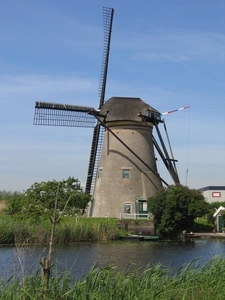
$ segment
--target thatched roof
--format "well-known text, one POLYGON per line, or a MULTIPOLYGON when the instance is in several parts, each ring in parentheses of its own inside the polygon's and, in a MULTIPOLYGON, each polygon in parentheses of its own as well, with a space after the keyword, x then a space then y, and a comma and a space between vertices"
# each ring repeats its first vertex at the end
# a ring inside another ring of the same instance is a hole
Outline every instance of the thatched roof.
POLYGON ((159 113, 158 111, 147 104, 139 98, 121 97, 112 97, 104 104, 100 111, 100 114, 105 115, 108 111, 107 119, 105 120, 110 121, 115 121, 130 120, 134 121, 141 122, 141 118, 136 115, 141 112, 144 116, 145 115, 147 110, 150 110, 154 112, 159 113))

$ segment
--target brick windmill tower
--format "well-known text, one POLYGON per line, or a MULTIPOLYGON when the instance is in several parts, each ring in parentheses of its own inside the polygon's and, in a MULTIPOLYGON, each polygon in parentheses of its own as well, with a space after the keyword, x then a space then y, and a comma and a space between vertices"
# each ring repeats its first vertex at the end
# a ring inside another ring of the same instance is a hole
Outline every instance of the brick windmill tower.
POLYGON ((103 59, 100 86, 100 99, 99 106, 97 110, 91 107, 41 102, 36 102, 35 107, 34 125, 87 127, 94 128, 86 184, 86 192, 92 194, 93 199, 88 208, 88 216, 99 217, 117 217, 122 214, 135 214, 140 217, 147 214, 147 198, 154 195, 157 191, 162 188, 163 184, 168 185, 159 175, 157 169, 155 155, 155 150, 157 150, 165 165, 172 177, 175 184, 179 183, 179 179, 177 173, 175 165, 175 160, 169 156, 159 130, 158 124, 163 123, 160 113, 139 98, 121 97, 113 97, 105 102, 105 94, 112 26, 114 11, 113 9, 103 7, 104 34, 104 44, 103 59), (155 126, 161 146, 157 142, 152 132, 155 126))

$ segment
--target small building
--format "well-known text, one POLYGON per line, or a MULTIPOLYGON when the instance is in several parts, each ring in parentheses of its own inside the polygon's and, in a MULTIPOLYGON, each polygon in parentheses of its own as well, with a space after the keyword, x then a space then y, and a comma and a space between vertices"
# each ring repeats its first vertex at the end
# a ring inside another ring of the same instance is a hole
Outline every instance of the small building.
POLYGON ((203 195, 205 199, 208 203, 219 202, 225 202, 225 186, 208 186, 206 187, 205 187, 198 189, 203 195))
POLYGON ((224 230, 224 220, 222 216, 221 215, 221 211, 222 213, 225 209, 225 207, 221 206, 220 206, 213 215, 214 218, 216 218, 215 221, 216 228, 217 232, 223 232, 224 230))

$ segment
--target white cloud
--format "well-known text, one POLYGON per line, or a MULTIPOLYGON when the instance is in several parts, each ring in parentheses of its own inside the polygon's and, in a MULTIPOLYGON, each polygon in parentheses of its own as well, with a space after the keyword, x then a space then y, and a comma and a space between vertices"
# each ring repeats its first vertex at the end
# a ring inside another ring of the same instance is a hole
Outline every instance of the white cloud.
POLYGON ((189 30, 179 29, 175 30, 163 28, 165 29, 152 29, 147 33, 142 34, 138 33, 129 34, 125 31, 123 36, 120 36, 121 40, 114 41, 114 47, 120 48, 129 48, 129 50, 133 51, 132 59, 143 60, 162 60, 175 62, 198 61, 203 61, 207 63, 215 63, 224 62, 225 58, 224 56, 225 48, 225 35, 195 30, 189 30))
POLYGON ((1 76, 0 93, 0 97, 8 96, 11 94, 23 93, 27 94, 34 93, 39 92, 37 93, 50 92, 54 93, 63 92, 67 92, 71 91, 76 92, 81 92, 87 91, 91 92, 95 89, 98 82, 90 78, 84 78, 76 76, 70 75, 72 76, 63 76, 37 75, 20 75, 16 76, 1 76))

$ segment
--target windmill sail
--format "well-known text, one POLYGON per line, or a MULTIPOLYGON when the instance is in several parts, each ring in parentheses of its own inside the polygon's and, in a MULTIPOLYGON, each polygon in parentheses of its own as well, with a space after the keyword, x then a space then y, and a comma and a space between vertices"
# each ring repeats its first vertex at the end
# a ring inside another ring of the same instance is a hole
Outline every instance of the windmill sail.
MULTIPOLYGON (((111 37, 114 9, 105 7, 103 9, 103 14, 104 36, 104 41, 103 56, 101 74, 99 88, 100 101, 99 104, 99 108, 100 110, 105 101, 105 93, 107 76, 109 56, 111 37)), ((101 152, 103 143, 104 135, 104 128, 98 123, 94 130, 91 149, 87 178, 86 183, 86 193, 92 193, 97 173, 101 152)))
POLYGON ((90 107, 70 105, 54 103, 36 102, 35 104, 34 125, 55 126, 79 127, 85 127, 92 128, 96 125, 96 121, 93 115, 87 113, 94 110, 94 108, 90 107))
MULTIPOLYGON (((96 119, 93 114, 87 114, 90 112, 98 112, 92 107, 70 105, 53 103, 37 102, 35 104, 34 125, 56 126, 83 127, 94 128, 88 171, 86 183, 86 192, 90 193, 93 189, 95 176, 96 176, 103 142, 104 129, 96 119)), ((99 90, 100 99, 99 104, 99 109, 104 105, 105 94, 107 75, 109 56, 110 45, 114 10, 111 8, 103 7, 104 41, 102 67, 100 79, 99 90)))
POLYGON ((103 15, 104 35, 104 46, 103 51, 102 66, 100 79, 99 88, 99 94, 100 98, 99 109, 101 108, 105 101, 105 93, 107 76, 108 66, 109 56, 111 37, 112 27, 113 21, 114 9, 106 7, 104 7, 103 10, 103 15))

